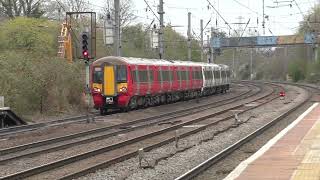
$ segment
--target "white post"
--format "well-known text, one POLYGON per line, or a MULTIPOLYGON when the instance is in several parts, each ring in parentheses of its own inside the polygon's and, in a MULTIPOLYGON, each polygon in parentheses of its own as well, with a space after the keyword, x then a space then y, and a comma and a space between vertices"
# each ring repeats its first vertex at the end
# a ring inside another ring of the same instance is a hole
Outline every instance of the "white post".
POLYGON ((201 18, 200 23, 201 38, 201 62, 203 62, 203 21, 201 18))
POLYGON ((234 47, 233 52, 233 60, 232 64, 233 72, 233 78, 236 78, 236 74, 235 65, 235 55, 236 51, 235 53, 236 49, 234 47))
POLYGON ((144 157, 144 149, 142 148, 138 150, 138 154, 139 164, 140 169, 142 166, 142 161, 144 157))
POLYGON ((159 0, 159 6, 158 13, 160 17, 160 21, 159 34, 159 57, 160 59, 164 58, 164 14, 165 12, 163 10, 163 0, 159 0))
POLYGON ((4 106, 4 96, 0 96, 0 108, 3 108, 4 106))
POLYGON ((188 33, 187 31, 188 38, 188 42, 187 40, 188 46, 188 60, 191 61, 191 12, 188 12, 188 33))
POLYGON ((253 50, 251 47, 250 56, 250 80, 253 80, 253 50))
POLYGON ((179 134, 177 129, 175 132, 175 146, 177 150, 178 148, 179 138, 179 134))
POLYGON ((121 56, 121 47, 120 30, 120 0, 114 0, 115 17, 115 37, 114 41, 115 49, 115 56, 121 56))

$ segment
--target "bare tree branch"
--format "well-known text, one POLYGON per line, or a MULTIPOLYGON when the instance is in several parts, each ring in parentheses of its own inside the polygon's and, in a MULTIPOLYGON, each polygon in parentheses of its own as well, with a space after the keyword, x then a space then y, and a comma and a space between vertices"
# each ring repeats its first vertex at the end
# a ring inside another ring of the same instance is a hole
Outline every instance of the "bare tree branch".
POLYGON ((40 7, 41 5, 41 0, 34 2, 34 0, 0 0, 0 6, 3 11, 4 14, 9 17, 12 18, 19 16, 35 17, 39 17, 43 15, 44 11, 42 11, 40 7))
MULTIPOLYGON (((134 21, 137 17, 133 12, 133 5, 132 0, 121 0, 120 3, 120 24, 122 27, 126 27, 127 26, 134 21)), ((114 16, 114 0, 105 0, 105 6, 104 11, 103 13, 105 17, 109 14, 110 14, 113 20, 114 16)))

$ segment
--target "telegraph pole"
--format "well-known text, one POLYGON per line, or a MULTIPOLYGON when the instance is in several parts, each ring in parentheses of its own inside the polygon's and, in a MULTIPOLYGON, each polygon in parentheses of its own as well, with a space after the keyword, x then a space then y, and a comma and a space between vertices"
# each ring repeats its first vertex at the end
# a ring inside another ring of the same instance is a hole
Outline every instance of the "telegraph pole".
MULTIPOLYGON (((211 51, 210 57, 211 61, 210 63, 214 63, 214 49, 215 48, 211 47, 211 43, 210 42, 212 41, 209 41, 209 44, 211 51)), ((215 28, 211 27, 211 40, 214 36, 214 29, 215 28)))
POLYGON ((314 44, 312 47, 314 56, 314 62, 317 62, 318 60, 318 44, 314 44))
POLYGON ((200 28, 201 34, 200 32, 201 40, 201 45, 200 43, 201 47, 201 62, 203 62, 203 19, 201 19, 200 22, 200 28))
POLYGON ((191 12, 188 12, 188 33, 187 31, 188 39, 188 60, 191 61, 191 12))
POLYGON ((164 48, 163 39, 164 39, 163 37, 164 33, 163 29, 164 27, 163 23, 164 25, 164 20, 163 16, 165 12, 163 10, 163 0, 159 0, 159 4, 158 13, 160 17, 159 38, 159 57, 161 60, 164 56, 164 48))
POLYGON ((207 47, 208 45, 207 49, 208 47, 207 59, 207 63, 210 63, 211 59, 210 61, 211 56, 211 52, 210 41, 210 37, 211 36, 207 35, 207 47))
POLYGON ((234 48, 233 51, 233 60, 232 64, 233 72, 233 78, 236 78, 235 63, 235 58, 236 48, 234 48))
POLYGON ((265 0, 263 0, 263 19, 262 23, 263 31, 263 35, 265 35, 265 0))
POLYGON ((251 48, 250 51, 250 80, 253 80, 253 48, 251 48))
POLYGON ((114 0, 115 17, 115 38, 114 42, 115 50, 115 56, 121 56, 121 46, 120 42, 121 44, 120 33, 120 0, 114 0))

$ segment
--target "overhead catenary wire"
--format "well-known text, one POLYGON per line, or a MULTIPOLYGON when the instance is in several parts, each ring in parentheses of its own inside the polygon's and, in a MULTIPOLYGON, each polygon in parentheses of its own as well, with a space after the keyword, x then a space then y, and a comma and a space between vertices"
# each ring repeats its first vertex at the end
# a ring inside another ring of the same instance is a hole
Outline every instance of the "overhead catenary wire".
POLYGON ((209 4, 215 11, 225 23, 228 27, 232 30, 239 36, 238 32, 232 28, 222 15, 221 15, 219 11, 217 10, 216 9, 209 0, 206 1, 209 3, 209 4))
POLYGON ((247 6, 241 3, 237 0, 232 0, 234 1, 240 5, 244 7, 258 15, 260 15, 258 12, 253 10, 247 6))
POLYGON ((304 16, 304 15, 299 5, 296 1, 297 0, 293 0, 293 3, 294 1, 296 5, 299 10, 299 11, 303 18, 304 16))
POLYGON ((146 0, 144 0, 144 1, 153 14, 160 22, 160 19, 153 10, 146 0))

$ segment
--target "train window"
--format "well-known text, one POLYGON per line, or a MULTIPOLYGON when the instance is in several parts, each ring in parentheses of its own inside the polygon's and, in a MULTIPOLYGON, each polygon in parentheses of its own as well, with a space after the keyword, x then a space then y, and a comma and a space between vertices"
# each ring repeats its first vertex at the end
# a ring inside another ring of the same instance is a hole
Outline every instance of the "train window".
POLYGON ((169 73, 169 81, 173 81, 173 72, 172 71, 168 71, 169 73))
POLYGON ((208 80, 212 79, 212 75, 211 71, 207 70, 206 72, 205 70, 205 79, 208 80))
POLYGON ((151 83, 152 82, 154 81, 153 72, 154 71, 150 70, 148 71, 149 75, 149 79, 151 83))
POLYGON ((181 80, 185 80, 189 79, 188 76, 189 72, 188 74, 188 71, 180 71, 181 76, 180 74, 181 78, 181 80))
POLYGON ((137 75, 137 71, 135 70, 133 71, 131 71, 132 79, 134 82, 138 82, 139 80, 137 75))
POLYGON ((177 71, 177 75, 178 81, 181 81, 182 80, 182 76, 181 73, 182 75, 181 71, 177 71))
POLYGON ((198 78, 199 80, 203 79, 202 75, 202 71, 197 71, 198 73, 197 72, 198 78))
POLYGON ((159 82, 162 81, 160 70, 158 72, 157 70, 158 76, 158 80, 159 82))
POLYGON ((163 70, 162 73, 162 81, 168 81, 168 71, 163 70))
POLYGON ((143 70, 141 71, 139 71, 139 78, 140 82, 148 82, 148 76, 147 71, 143 70))
POLYGON ((184 71, 180 71, 181 76, 180 74, 181 77, 181 80, 186 80, 186 72, 184 71))
POLYGON ((186 79, 184 80, 189 80, 189 71, 185 71, 185 77, 186 79))
POLYGON ((126 66, 122 65, 118 65, 120 66, 117 66, 117 71, 116 76, 117 74, 116 78, 117 76, 117 82, 127 82, 127 71, 126 66))
POLYGON ((162 81, 171 81, 172 78, 173 80, 173 72, 171 71, 166 70, 162 71, 162 81))
POLYGON ((217 71, 214 71, 215 80, 216 79, 220 79, 220 73, 217 69, 217 71))
POLYGON ((94 67, 93 78, 93 83, 100 83, 98 84, 102 83, 103 79, 103 73, 101 68, 100 67, 96 67, 95 69, 94 67))

